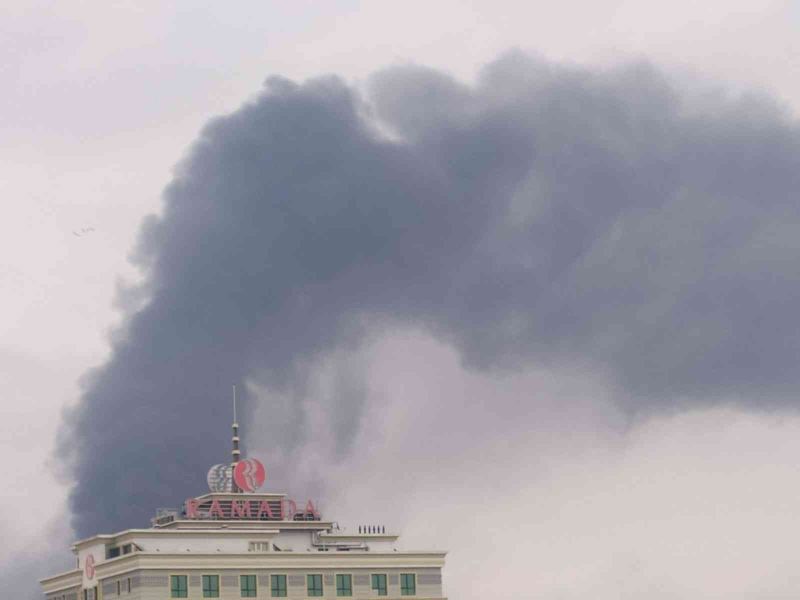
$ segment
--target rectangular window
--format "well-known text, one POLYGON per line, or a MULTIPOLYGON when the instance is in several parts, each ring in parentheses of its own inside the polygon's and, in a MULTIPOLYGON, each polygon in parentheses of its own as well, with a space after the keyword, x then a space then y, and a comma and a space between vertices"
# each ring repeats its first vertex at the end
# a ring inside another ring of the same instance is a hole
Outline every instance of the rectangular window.
POLYGON ((241 597, 257 597, 256 575, 240 575, 240 581, 241 597))
POLYGON ((307 595, 310 597, 323 596, 322 575, 318 574, 311 574, 307 576, 307 595))
POLYGON ((372 582, 372 588, 379 596, 383 596, 387 595, 387 578, 386 574, 372 574, 371 580, 372 582))
POLYGON ((118 596, 121 595, 121 586, 122 588, 121 582, 119 579, 116 583, 117 590, 117 594, 118 596))
POLYGON ((127 578, 127 592, 130 593, 131 591, 131 579, 129 578, 127 578))
POLYGON ((347 574, 336 574, 336 596, 352 596, 352 579, 351 575, 347 574))
POLYGON ((286 575, 271 575, 271 597, 287 597, 287 580, 286 575))
POLYGON ((203 598, 219 598, 219 575, 202 575, 202 582, 203 598))
POLYGON ((188 598, 188 590, 187 575, 170 575, 171 598, 188 598))
POLYGON ((401 595, 416 595, 416 578, 415 574, 400 573, 400 577, 401 591, 401 595))
POLYGON ((266 552, 270 551, 270 542, 249 542, 249 546, 248 550, 251 552, 266 552))

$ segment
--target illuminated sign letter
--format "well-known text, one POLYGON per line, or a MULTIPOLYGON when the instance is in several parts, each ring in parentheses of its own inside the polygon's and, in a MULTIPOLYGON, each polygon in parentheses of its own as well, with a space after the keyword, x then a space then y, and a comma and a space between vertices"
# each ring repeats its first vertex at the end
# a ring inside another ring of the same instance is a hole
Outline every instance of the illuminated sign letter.
POLYGON ((274 519, 275 517, 269 504, 267 500, 262 500, 259 506, 257 518, 261 519, 263 514, 267 515, 269 519, 274 519))
POLYGON ((198 519, 199 517, 198 513, 199 503, 196 499, 187 499, 185 503, 185 515, 187 519, 198 519))
POLYGON ((243 518, 247 517, 248 519, 252 518, 250 503, 249 501, 243 501, 240 503, 232 499, 231 506, 231 518, 235 518, 238 517, 243 518))
POLYGON ((289 499, 284 499, 281 506, 282 510, 282 519, 292 520, 297 512, 297 505, 293 500, 289 499), (285 502, 286 506, 283 506, 285 502))
POLYGON ((210 516, 213 517, 216 515, 220 518, 224 518, 224 516, 221 505, 217 499, 213 499, 210 509, 210 516))
POLYGON ((306 514, 311 514, 315 516, 313 517, 317 517, 319 516, 312 501, 309 499, 306 506, 305 511, 306 514))
POLYGON ((85 560, 84 572, 87 579, 92 580, 94 579, 96 573, 95 562, 94 556, 90 553, 85 560))

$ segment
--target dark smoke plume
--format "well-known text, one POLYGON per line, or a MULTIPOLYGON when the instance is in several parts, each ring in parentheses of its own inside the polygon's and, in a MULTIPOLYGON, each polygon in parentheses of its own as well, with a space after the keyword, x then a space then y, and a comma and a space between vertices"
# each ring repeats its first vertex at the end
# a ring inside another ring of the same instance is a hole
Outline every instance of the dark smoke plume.
MULTIPOLYGON (((417 67, 392 68, 375 75, 365 96, 333 76, 299 84, 273 77, 254 101, 206 126, 165 191, 163 215, 145 222, 135 257, 147 276, 147 305, 129 315, 108 362, 88 378, 81 403, 69 417, 61 440, 76 483, 70 500, 79 536, 145 524, 156 506, 171 505, 202 489, 207 467, 226 458, 229 384, 249 381, 300 399, 316 359, 359 342, 364 333, 388 323, 423 327, 458 348, 468 366, 484 369, 573 362, 604 372, 619 386, 621 400, 633 413, 684 405, 734 400, 756 407, 795 406, 800 384, 797 300, 800 295, 800 133, 791 118, 767 100, 683 91, 655 69, 639 65, 605 71, 564 68, 512 54, 487 67, 474 86, 464 85, 441 73, 417 67)), ((345 453, 366 394, 355 376, 346 378, 336 401, 340 422, 333 424, 345 453)), ((305 418, 299 401, 256 434, 289 451, 302 445, 305 418)))

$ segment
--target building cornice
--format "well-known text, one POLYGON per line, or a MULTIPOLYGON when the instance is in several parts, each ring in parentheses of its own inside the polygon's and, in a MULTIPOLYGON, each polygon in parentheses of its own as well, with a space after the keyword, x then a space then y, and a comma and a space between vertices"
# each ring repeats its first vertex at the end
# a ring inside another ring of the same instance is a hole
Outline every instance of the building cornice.
POLYGON ((446 552, 433 551, 417 552, 354 552, 300 552, 202 553, 193 552, 177 553, 139 552, 110 560, 97 565, 96 570, 98 579, 114 577, 136 570, 187 570, 210 569, 222 570, 315 569, 368 568, 409 568, 444 567, 446 552))
POLYGON ((82 572, 79 568, 65 572, 39 580, 45 593, 53 592, 75 587, 80 587, 82 582, 82 572))
POLYGON ((250 519, 179 519, 165 525, 160 526, 156 529, 171 531, 185 531, 197 529, 211 530, 224 529, 232 529, 256 531, 264 527, 285 530, 299 530, 320 531, 332 529, 335 524, 331 521, 258 520, 250 519))
POLYGON ((198 523, 199 527, 170 527, 124 530, 114 534, 100 534, 75 542, 72 546, 73 553, 95 544, 108 542, 114 540, 127 540, 134 537, 173 536, 178 532, 182 535, 247 536, 271 536, 276 535, 282 530, 304 530, 321 531, 333 528, 333 522, 309 521, 253 521, 239 520, 237 521, 179 521, 175 523, 198 523))

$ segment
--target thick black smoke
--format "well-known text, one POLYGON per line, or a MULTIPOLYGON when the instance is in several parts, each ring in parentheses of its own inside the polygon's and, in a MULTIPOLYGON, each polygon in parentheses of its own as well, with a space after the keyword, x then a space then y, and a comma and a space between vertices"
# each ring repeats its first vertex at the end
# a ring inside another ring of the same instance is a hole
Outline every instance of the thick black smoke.
MULTIPOLYGON (((251 381, 300 399, 316 359, 358 342, 365 332, 389 322, 423 327, 455 345, 474 368, 514 368, 532 364, 576 363, 603 371, 617 383, 630 411, 645 411, 673 405, 734 400, 756 407, 794 406, 800 386, 800 334, 795 316, 800 289, 800 134, 795 123, 767 100, 685 93, 655 70, 641 65, 600 72, 560 67, 512 54, 487 67, 474 86, 463 85, 438 72, 412 67, 389 69, 374 76, 365 97, 334 76, 298 84, 271 78, 260 95, 235 113, 209 123, 164 193, 164 213, 144 225, 136 258, 147 274, 148 304, 130 316, 108 363, 88 378, 81 404, 70 417, 62 439, 76 483, 71 500, 78 535, 143 525, 156 506, 173 504, 202 489, 206 467, 226 458, 229 384, 251 381)), ((301 445, 305 419, 300 401, 258 435, 288 449, 301 445)), ((365 394, 355 377, 335 400, 342 449, 355 428, 365 394)))

